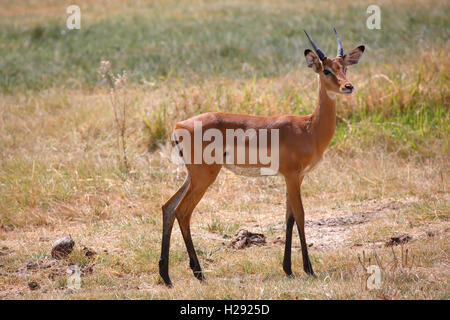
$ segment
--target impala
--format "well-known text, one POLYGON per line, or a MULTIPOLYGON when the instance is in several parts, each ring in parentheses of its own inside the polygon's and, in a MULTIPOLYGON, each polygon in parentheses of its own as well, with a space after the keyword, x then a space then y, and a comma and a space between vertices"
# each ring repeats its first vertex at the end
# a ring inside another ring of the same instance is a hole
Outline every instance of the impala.
MULTIPOLYGON (((182 156, 190 148, 198 147, 204 150, 207 146, 206 142, 184 137, 182 141, 176 134, 180 129, 194 136, 195 123, 201 123, 204 130, 213 129, 224 134, 228 130, 264 130, 278 133, 279 141, 277 153, 279 163, 277 173, 284 177, 287 189, 286 194, 286 234, 283 264, 283 270, 288 276, 292 276, 291 263, 292 226, 296 223, 300 239, 304 271, 309 275, 315 276, 308 254, 304 227, 305 221, 301 195, 301 186, 304 176, 313 169, 321 159, 334 134, 336 121, 336 94, 351 94, 355 88, 346 77, 346 67, 358 63, 366 47, 360 46, 345 54, 339 36, 334 28, 337 44, 337 57, 328 58, 314 43, 306 32, 305 33, 314 50, 307 49, 304 53, 307 65, 317 73, 319 78, 318 97, 315 110, 312 114, 304 116, 290 115, 266 116, 258 116, 217 112, 202 114, 176 124, 172 136, 173 144, 182 156)), ((170 239, 175 217, 178 221, 190 260, 190 266, 196 278, 200 280, 204 278, 191 238, 190 223, 192 212, 208 188, 214 182, 223 165, 237 173, 245 175, 253 173, 255 168, 268 167, 260 161, 253 163, 230 164, 201 162, 194 163, 185 161, 187 173, 185 181, 179 190, 162 206, 163 224, 161 256, 159 262, 159 273, 167 287, 172 285, 168 272, 170 239)), ((222 147, 224 159, 229 153, 236 154, 225 142, 222 147)), ((250 138, 247 136, 245 148, 249 149, 250 138)), ((260 142, 255 148, 262 147, 260 142)))

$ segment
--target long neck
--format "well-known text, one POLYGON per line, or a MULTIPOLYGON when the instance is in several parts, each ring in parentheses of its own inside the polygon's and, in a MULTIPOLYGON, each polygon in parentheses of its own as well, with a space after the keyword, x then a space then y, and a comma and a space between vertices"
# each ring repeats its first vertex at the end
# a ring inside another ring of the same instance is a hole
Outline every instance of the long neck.
POLYGON ((325 87, 319 78, 319 93, 317 101, 316 107, 312 115, 312 129, 315 136, 318 149, 320 153, 324 152, 331 140, 333 136, 335 131, 336 121, 336 102, 334 96, 330 97, 325 87))

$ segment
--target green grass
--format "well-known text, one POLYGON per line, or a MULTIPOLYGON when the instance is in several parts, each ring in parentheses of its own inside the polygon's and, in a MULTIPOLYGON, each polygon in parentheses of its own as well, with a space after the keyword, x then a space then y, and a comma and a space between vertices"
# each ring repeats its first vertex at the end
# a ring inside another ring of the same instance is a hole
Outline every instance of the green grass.
POLYGON ((213 217, 210 223, 208 223, 207 228, 208 231, 218 233, 222 235, 232 236, 239 228, 239 223, 234 223, 230 225, 230 224, 222 222, 218 217, 213 217))
MULTIPOLYGON (((359 2, 344 6, 338 11, 324 10, 325 4, 314 6, 302 6, 293 1, 284 1, 276 11, 273 4, 253 2, 238 4, 215 3, 210 5, 205 3, 200 15, 170 13, 186 11, 194 5, 189 1, 180 3, 169 2, 165 4, 139 4, 142 13, 113 13, 95 21, 84 18, 81 30, 67 30, 63 19, 52 19, 32 25, 3 22, 0 32, 0 71, 0 90, 7 93, 28 89, 37 90, 59 85, 75 88, 95 86, 98 80, 96 69, 101 59, 109 59, 118 70, 129 70, 133 82, 140 83, 175 77, 189 82, 196 77, 207 79, 213 77, 240 78, 271 77, 285 74, 303 65, 303 51, 309 46, 302 29, 307 29, 313 38, 329 56, 335 53, 336 45, 332 30, 335 25, 344 40, 345 49, 349 50, 363 42, 368 48, 365 59, 380 64, 398 63, 405 59, 413 59, 421 47, 444 48, 449 37, 449 22, 450 6, 444 2, 426 5, 421 2, 418 7, 399 3, 382 6, 382 30, 370 30, 365 27, 366 9, 370 2, 359 2)), ((87 15, 91 9, 87 6, 81 13, 87 15)), ((66 8, 61 4, 60 11, 66 8)))
MULTIPOLYGON (((427 68, 436 68, 441 61, 448 67, 447 55, 439 53, 435 64, 428 63, 427 48, 432 47, 434 52, 448 51, 450 6, 444 1, 391 4, 382 7, 382 30, 370 30, 365 27, 367 2, 343 5, 340 10, 323 10, 328 6, 323 3, 316 6, 298 5, 292 1, 282 1, 276 11, 273 2, 235 4, 203 3, 199 12, 189 10, 194 3, 187 2, 138 3, 139 13, 122 13, 117 10, 101 15, 99 19, 84 18, 81 30, 67 30, 61 17, 30 23, 12 23, 6 19, 0 32, 0 71, 0 92, 10 94, 25 90, 39 90, 56 86, 71 88, 93 88, 99 85, 97 70, 100 61, 106 59, 111 61, 116 72, 127 70, 135 86, 150 90, 149 82, 159 86, 169 79, 187 84, 228 79, 241 81, 242 100, 233 104, 235 93, 221 83, 203 93, 207 98, 188 114, 169 115, 175 101, 170 99, 155 107, 143 121, 146 127, 145 134, 150 150, 165 141, 172 124, 184 117, 212 110, 268 114, 267 105, 255 101, 254 83, 256 79, 269 79, 285 75, 299 69, 304 73, 303 50, 309 46, 302 29, 307 29, 322 49, 330 55, 334 54, 336 44, 331 30, 332 24, 340 31, 346 50, 363 42, 368 47, 362 62, 364 70, 359 69, 372 83, 357 92, 356 106, 344 101, 337 115, 347 121, 339 121, 332 146, 348 139, 350 123, 353 138, 363 139, 369 147, 380 138, 391 152, 400 148, 401 155, 408 156, 415 151, 431 157, 448 151, 449 122, 448 101, 448 68, 438 68, 431 77, 427 68), (428 151, 429 137, 439 141, 437 146, 428 151), (430 85, 437 89, 435 93, 429 90, 430 85)), ((294 87, 287 87, 278 100, 275 112, 301 114, 312 112, 314 100, 294 87)), ((91 6, 82 7, 83 17, 95 11, 91 6)), ((67 103, 67 97, 57 102, 62 106, 67 103)), ((55 113, 56 105, 50 108, 55 113)))

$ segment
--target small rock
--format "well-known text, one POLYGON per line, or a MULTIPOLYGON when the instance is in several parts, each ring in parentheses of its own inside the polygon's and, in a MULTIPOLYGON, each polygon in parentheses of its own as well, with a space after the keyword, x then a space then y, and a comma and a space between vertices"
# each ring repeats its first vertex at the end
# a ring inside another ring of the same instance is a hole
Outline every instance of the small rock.
POLYGON ((35 281, 31 281, 27 283, 29 284, 28 285, 29 289, 33 291, 39 289, 40 287, 40 285, 35 281))
POLYGON ((70 235, 69 237, 62 238, 54 242, 52 247, 51 254, 54 259, 62 259, 64 258, 72 252, 75 243, 74 242, 70 235))
POLYGON ((239 249, 244 249, 242 248, 248 247, 252 245, 262 245, 266 243, 264 235, 250 232, 248 230, 242 229, 238 231, 237 231, 232 241, 231 242, 234 248, 239 249))
POLYGON ((397 245, 406 243, 412 240, 412 236, 411 236, 407 234, 402 234, 400 235, 395 235, 390 238, 385 244, 387 247, 391 246, 395 246, 397 245))

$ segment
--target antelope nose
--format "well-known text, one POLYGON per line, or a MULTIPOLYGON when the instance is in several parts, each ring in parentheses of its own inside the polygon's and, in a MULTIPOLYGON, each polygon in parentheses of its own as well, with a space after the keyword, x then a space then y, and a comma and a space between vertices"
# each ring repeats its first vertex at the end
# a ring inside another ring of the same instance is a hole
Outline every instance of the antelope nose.
POLYGON ((351 91, 353 91, 354 88, 352 84, 347 84, 346 83, 345 88, 351 91))

